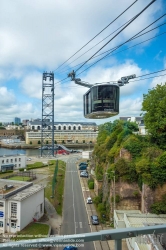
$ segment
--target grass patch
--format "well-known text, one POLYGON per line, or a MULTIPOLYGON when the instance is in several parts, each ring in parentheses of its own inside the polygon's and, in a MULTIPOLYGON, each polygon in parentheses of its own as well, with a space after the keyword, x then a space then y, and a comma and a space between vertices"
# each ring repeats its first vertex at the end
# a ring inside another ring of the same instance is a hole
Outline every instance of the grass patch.
POLYGON ((29 181, 30 179, 30 177, 22 176, 14 176, 10 178, 7 180, 12 180, 25 181, 29 181))
POLYGON ((49 225, 45 224, 37 223, 32 222, 34 223, 31 223, 22 230, 19 232, 17 232, 17 234, 14 238, 14 240, 24 240, 28 239, 41 238, 48 237, 49 229, 49 225))
POLYGON ((0 178, 6 177, 11 175, 12 174, 14 173, 1 173, 0 176, 0 178))
POLYGON ((27 166, 27 170, 40 168, 49 166, 46 164, 41 163, 43 162, 36 162, 32 164, 28 164, 27 166))
POLYGON ((55 187, 54 194, 54 198, 51 198, 52 194, 52 180, 56 164, 56 161, 51 160, 49 163, 49 173, 53 175, 50 178, 49 176, 49 181, 46 188, 45 189, 45 196, 52 204, 55 208, 58 214, 61 215, 62 215, 63 202, 64 186, 65 173, 66 167, 66 163, 62 161, 58 160, 58 166, 57 181, 55 187))

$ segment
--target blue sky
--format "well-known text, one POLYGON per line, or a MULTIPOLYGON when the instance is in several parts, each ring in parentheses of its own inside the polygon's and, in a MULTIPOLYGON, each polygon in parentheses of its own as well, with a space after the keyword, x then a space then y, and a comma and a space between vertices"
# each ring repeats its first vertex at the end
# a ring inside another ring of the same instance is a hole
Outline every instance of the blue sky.
MULTIPOLYGON (((77 0, 47 0, 47 2, 43 0, 19 0, 15 1, 9 0, 1 0, 0 17, 0 122, 10 122, 14 121, 14 117, 19 117, 22 119, 30 119, 41 118, 41 103, 42 75, 43 71, 54 71, 55 77, 55 83, 65 78, 70 71, 79 67, 74 65, 82 63, 88 59, 110 39, 113 35, 103 41, 96 47, 95 45, 113 32, 143 9, 143 8, 152 1, 146 0, 138 0, 132 7, 82 50, 78 54, 57 70, 54 70, 58 67, 92 38, 98 33, 131 4, 135 0, 120 0, 116 1, 112 0, 79 0, 79 5, 77 0), (95 47, 81 57, 77 61, 71 62, 88 50, 94 45, 95 47)), ((78 76, 84 81, 91 83, 110 81, 117 81, 123 76, 134 74, 139 76, 163 69, 166 69, 166 34, 159 35, 166 31, 166 24, 128 43, 116 51, 112 55, 96 64, 78 76), (160 36, 143 43, 141 42, 158 35, 160 36), (139 43, 141 44, 130 48, 128 48, 139 43)), ((83 95, 87 90, 87 88, 75 85, 70 79, 59 84, 55 85, 55 121, 77 121, 93 121, 99 124, 117 119, 120 116, 139 116, 141 112, 142 96, 150 89, 158 84, 166 82, 166 76, 159 76, 161 77, 148 79, 140 81, 134 81, 121 88, 120 107, 120 112, 118 116, 102 120, 95 120, 85 119, 83 115, 83 95)), ((166 5, 164 0, 156 0, 148 9, 105 47, 100 53, 108 50, 124 42, 153 22, 166 12, 166 5)), ((148 30, 166 22, 165 16, 146 30, 148 30)), ((100 57, 98 57, 94 60, 90 61, 82 68, 77 72, 79 73, 100 57)), ((166 71, 154 75, 164 75, 166 71)))

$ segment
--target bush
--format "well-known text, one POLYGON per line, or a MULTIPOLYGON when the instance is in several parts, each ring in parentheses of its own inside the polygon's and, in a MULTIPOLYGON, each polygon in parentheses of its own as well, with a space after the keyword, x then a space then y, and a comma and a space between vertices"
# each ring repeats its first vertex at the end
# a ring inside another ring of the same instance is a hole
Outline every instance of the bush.
POLYGON ((158 202, 155 202, 155 203, 151 205, 150 210, 151 213, 158 214, 166 214, 166 195, 165 193, 162 197, 162 200, 158 202))
MULTIPOLYGON (((119 203, 121 199, 119 195, 116 195, 115 198, 115 203, 119 203)), ((111 197, 111 202, 114 202, 114 196, 111 197)))
POLYGON ((20 168, 19 171, 25 171, 23 170, 27 168, 20 168))
POLYGON ((9 171, 1 172, 0 173, 0 174, 9 173, 13 173, 13 170, 7 170, 9 171))
POLYGON ((100 203, 102 203, 102 194, 99 194, 99 195, 93 198, 93 202, 97 205, 100 203))
POLYGON ((94 181, 92 181, 88 183, 89 190, 90 189, 94 189, 94 181))

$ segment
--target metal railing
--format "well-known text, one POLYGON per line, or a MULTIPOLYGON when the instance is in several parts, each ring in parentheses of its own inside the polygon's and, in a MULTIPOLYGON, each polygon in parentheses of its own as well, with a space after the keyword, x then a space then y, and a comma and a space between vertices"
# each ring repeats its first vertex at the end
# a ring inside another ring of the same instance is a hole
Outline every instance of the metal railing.
POLYGON ((110 240, 114 240, 115 242, 115 250, 122 250, 122 239, 130 238, 140 236, 138 235, 157 234, 165 233, 166 231, 166 224, 161 225, 141 227, 139 228, 124 228, 120 229, 104 230, 98 232, 94 232, 82 234, 68 235, 58 236, 46 238, 35 239, 9 242, 0 244, 0 249, 4 250, 15 249, 21 250, 23 249, 27 249, 49 247, 53 247, 76 244, 101 240, 101 241, 110 240))

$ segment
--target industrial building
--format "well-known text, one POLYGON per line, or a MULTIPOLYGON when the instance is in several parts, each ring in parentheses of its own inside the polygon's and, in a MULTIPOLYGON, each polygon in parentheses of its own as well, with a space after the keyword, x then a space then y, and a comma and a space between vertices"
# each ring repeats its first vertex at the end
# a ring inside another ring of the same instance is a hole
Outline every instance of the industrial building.
MULTIPOLYGON (((58 144, 65 143, 95 143, 98 135, 98 126, 93 122, 55 122, 54 125, 54 139, 58 144)), ((26 132, 26 144, 38 144, 41 140, 41 121, 39 120, 34 120, 36 121, 29 122, 29 124, 28 125, 31 131, 30 132, 26 132)), ((45 132, 46 133, 50 133, 50 132, 52 128, 50 124, 45 132)), ((49 140, 48 143, 50 143, 49 140)))
POLYGON ((1 179, 0 184, 0 234, 6 233, 15 233, 22 230, 25 227, 32 221, 36 221, 43 216, 44 212, 44 186, 39 185, 35 185, 31 182, 15 181, 13 180, 1 179))

